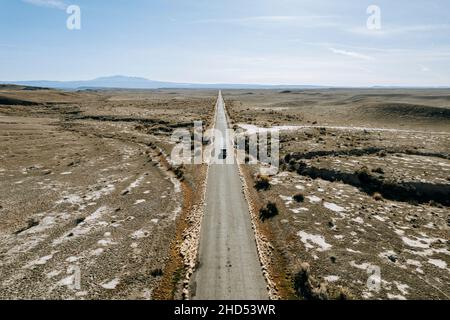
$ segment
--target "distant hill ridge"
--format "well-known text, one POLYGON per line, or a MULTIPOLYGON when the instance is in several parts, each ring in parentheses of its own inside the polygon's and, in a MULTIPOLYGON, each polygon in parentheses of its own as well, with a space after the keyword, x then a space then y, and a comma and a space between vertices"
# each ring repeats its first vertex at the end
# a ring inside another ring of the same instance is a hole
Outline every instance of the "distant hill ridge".
POLYGON ((3 84, 11 84, 23 86, 44 87, 48 88, 67 89, 92 88, 112 88, 135 89, 149 89, 172 88, 184 88, 213 89, 282 89, 304 89, 327 88, 323 86, 305 85, 270 85, 248 84, 207 84, 185 83, 169 82, 150 80, 145 78, 116 75, 117 76, 101 77, 91 80, 69 81, 52 81, 44 80, 22 81, 0 81, 3 84))

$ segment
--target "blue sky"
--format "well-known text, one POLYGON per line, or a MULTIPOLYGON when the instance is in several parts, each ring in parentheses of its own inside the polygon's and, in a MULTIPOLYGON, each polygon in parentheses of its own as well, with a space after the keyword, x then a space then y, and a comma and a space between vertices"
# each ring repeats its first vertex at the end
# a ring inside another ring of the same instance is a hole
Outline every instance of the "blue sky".
POLYGON ((184 82, 215 83, 309 84, 358 86, 375 85, 450 86, 450 0, 350 0, 346 1, 326 0, 81 0, 0 0, 0 80, 80 80, 119 74, 144 77, 156 80, 184 82), (70 31, 66 27, 67 14, 65 8, 71 4, 80 5, 82 29, 70 31), (365 24, 369 16, 365 10, 372 4, 379 6, 381 13, 381 30, 368 30, 365 24))

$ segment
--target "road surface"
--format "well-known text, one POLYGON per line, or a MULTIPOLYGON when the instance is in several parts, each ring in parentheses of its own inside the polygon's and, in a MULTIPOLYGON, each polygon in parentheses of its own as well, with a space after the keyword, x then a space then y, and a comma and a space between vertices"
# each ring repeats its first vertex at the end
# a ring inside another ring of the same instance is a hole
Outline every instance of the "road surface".
MULTIPOLYGON (((212 299, 224 300, 269 299, 265 281, 263 277, 257 251, 254 233, 252 229, 248 205, 242 191, 242 187, 237 164, 211 164, 209 168, 206 195, 206 206, 201 229, 199 253, 199 267, 194 275, 193 299, 207 300, 212 299)), ((219 91, 216 112, 216 129, 221 131, 225 138, 225 131, 228 127, 222 96, 219 91)), ((227 155, 234 151, 228 150, 227 155)))

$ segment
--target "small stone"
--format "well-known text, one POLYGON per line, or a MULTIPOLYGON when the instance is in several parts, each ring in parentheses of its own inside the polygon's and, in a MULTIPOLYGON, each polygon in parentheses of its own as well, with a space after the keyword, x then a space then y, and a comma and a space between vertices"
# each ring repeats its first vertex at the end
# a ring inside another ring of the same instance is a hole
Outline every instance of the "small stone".
POLYGON ((388 258, 389 260, 395 263, 398 259, 399 258, 395 255, 389 255, 388 258))

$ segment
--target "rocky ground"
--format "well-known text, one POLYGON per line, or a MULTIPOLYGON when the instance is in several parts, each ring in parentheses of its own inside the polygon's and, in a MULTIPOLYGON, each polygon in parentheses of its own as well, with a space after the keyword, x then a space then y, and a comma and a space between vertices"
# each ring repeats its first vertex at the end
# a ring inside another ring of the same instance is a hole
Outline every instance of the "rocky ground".
POLYGON ((260 223, 268 233, 274 248, 278 272, 291 288, 283 291, 284 296, 311 299, 338 298, 379 299, 450 299, 450 252, 449 248, 450 210, 450 92, 443 90, 306 90, 302 91, 237 91, 223 92, 234 127, 246 130, 247 134, 260 130, 280 129, 280 148, 281 164, 278 173, 268 177, 258 175, 261 164, 246 167, 261 208, 269 202, 275 203, 276 211, 267 218, 267 209, 260 223))
MULTIPOLYGON (((187 268, 195 268, 195 236, 199 229, 206 168, 198 165, 174 166, 170 155, 176 142, 170 138, 176 129, 192 130, 193 120, 202 120, 204 127, 211 127, 217 92, 193 90, 87 90, 72 92, 13 86, 0 86, 0 217, 0 298, 63 299, 160 299, 181 298, 187 268)), ((278 287, 281 298, 322 299, 328 298, 387 299, 450 299, 449 203, 450 195, 450 92, 444 89, 426 90, 354 90, 334 89, 330 90, 236 90, 222 92, 234 127, 247 131, 280 129, 280 166, 278 172, 268 177, 257 175, 262 164, 241 166, 251 190, 248 196, 261 211, 259 230, 271 243, 273 261, 269 269, 278 287)))
POLYGON ((203 120, 207 126, 214 112, 215 92, 125 91, 96 91, 68 92, 3 85, 0 89, 0 194, 0 298, 9 299, 111 299, 151 299, 155 290, 175 295, 174 288, 160 289, 164 277, 174 278, 172 273, 182 271, 167 267, 172 258, 178 227, 182 223, 185 198, 185 186, 195 189, 197 183, 193 168, 188 167, 175 169, 170 164, 170 152, 174 144, 169 137, 176 128, 191 129, 193 120, 203 120))

